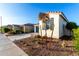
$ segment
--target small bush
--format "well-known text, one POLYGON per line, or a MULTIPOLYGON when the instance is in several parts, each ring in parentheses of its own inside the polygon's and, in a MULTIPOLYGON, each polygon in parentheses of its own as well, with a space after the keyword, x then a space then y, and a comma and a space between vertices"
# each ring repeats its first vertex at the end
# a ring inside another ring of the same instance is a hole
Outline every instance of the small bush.
POLYGON ((42 36, 42 39, 47 39, 49 37, 45 36, 42 36))
POLYGON ((17 33, 13 31, 12 33, 11 31, 11 34, 15 34, 17 33))
POLYGON ((10 31, 10 29, 8 28, 4 28, 4 33, 6 33, 10 31))
POLYGON ((41 38, 41 36, 40 35, 36 35, 35 38, 41 38))
POLYGON ((77 50, 79 50, 79 28, 75 29, 73 29, 73 35, 74 41, 74 45, 77 50))
POLYGON ((22 32, 20 30, 16 30, 16 34, 20 34, 22 32))

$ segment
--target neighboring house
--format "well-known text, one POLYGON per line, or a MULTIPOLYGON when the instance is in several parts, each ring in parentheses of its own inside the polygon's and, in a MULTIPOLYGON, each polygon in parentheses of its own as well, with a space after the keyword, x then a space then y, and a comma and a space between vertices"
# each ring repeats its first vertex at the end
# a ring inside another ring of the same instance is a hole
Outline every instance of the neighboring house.
MULTIPOLYGON (((65 35, 68 36, 72 35, 70 33, 72 32, 70 31, 67 29, 66 30, 66 25, 68 22, 68 20, 62 12, 47 12, 49 13, 44 13, 48 15, 48 20, 46 21, 41 20, 43 19, 39 19, 39 34, 43 36, 45 36, 45 33, 48 37, 59 38, 65 35), (51 35, 52 33, 52 37, 51 35)), ((47 16, 46 15, 46 17, 47 17, 47 16)))
POLYGON ((12 25, 7 25, 6 27, 10 29, 12 29, 12 25))
POLYGON ((28 24, 30 23, 22 25, 23 29, 23 32, 27 33, 28 32, 34 32, 34 24, 28 24))
POLYGON ((15 24, 11 25, 7 25, 6 27, 13 30, 13 31, 17 30, 21 30, 21 26, 20 25, 16 25, 15 24))
POLYGON ((19 25, 14 25, 13 23, 12 28, 14 31, 17 30, 21 30, 21 26, 19 25))
POLYGON ((14 28, 11 26, 13 25, 7 25, 6 27, 10 29, 14 28))

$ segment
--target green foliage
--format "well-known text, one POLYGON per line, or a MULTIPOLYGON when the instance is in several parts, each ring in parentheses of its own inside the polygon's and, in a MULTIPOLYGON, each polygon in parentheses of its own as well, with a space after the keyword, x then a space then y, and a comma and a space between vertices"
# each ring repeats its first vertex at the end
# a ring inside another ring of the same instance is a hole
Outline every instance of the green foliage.
POLYGON ((75 29, 78 27, 76 23, 72 22, 68 22, 70 23, 67 23, 66 28, 70 30, 75 29))
POLYGON ((2 27, 0 27, 0 32, 4 31, 2 27))
POLYGON ((16 30, 16 34, 20 34, 21 32, 21 30, 16 30))
POLYGON ((6 33, 10 31, 10 29, 5 27, 4 30, 5 34, 6 33))
POLYGON ((14 29, 12 32, 12 34, 20 34, 24 32, 22 30, 18 30, 14 29))
POLYGON ((1 33, 1 29, 0 27, 0 31, 1 33))
POLYGON ((77 50, 79 50, 79 28, 75 29, 73 29, 73 35, 74 41, 74 45, 77 50))

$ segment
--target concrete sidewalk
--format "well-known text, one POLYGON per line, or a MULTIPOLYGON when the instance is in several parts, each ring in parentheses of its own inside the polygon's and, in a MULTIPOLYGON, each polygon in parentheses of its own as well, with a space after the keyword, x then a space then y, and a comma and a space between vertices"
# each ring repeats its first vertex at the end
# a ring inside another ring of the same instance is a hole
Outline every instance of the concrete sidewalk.
POLYGON ((17 46, 9 39, 5 36, 2 34, 0 34, 0 56, 29 56, 17 46))
POLYGON ((19 40, 20 40, 24 38, 27 38, 33 36, 38 35, 38 33, 29 33, 25 34, 21 34, 10 36, 7 37, 12 41, 19 40))

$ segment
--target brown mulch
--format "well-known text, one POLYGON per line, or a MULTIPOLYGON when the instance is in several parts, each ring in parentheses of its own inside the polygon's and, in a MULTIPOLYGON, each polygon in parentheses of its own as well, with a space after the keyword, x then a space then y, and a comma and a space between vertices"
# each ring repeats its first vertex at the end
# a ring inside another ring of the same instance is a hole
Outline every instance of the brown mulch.
POLYGON ((43 39, 43 40, 40 38, 30 37, 32 38, 26 38, 21 40, 17 40, 13 42, 18 46, 25 52, 30 56, 77 56, 78 55, 76 50, 74 50, 73 43, 73 41, 71 40, 67 41, 69 40, 65 41, 67 40, 53 39, 43 39), (65 42, 65 47, 63 47, 61 46, 63 41, 65 42))

